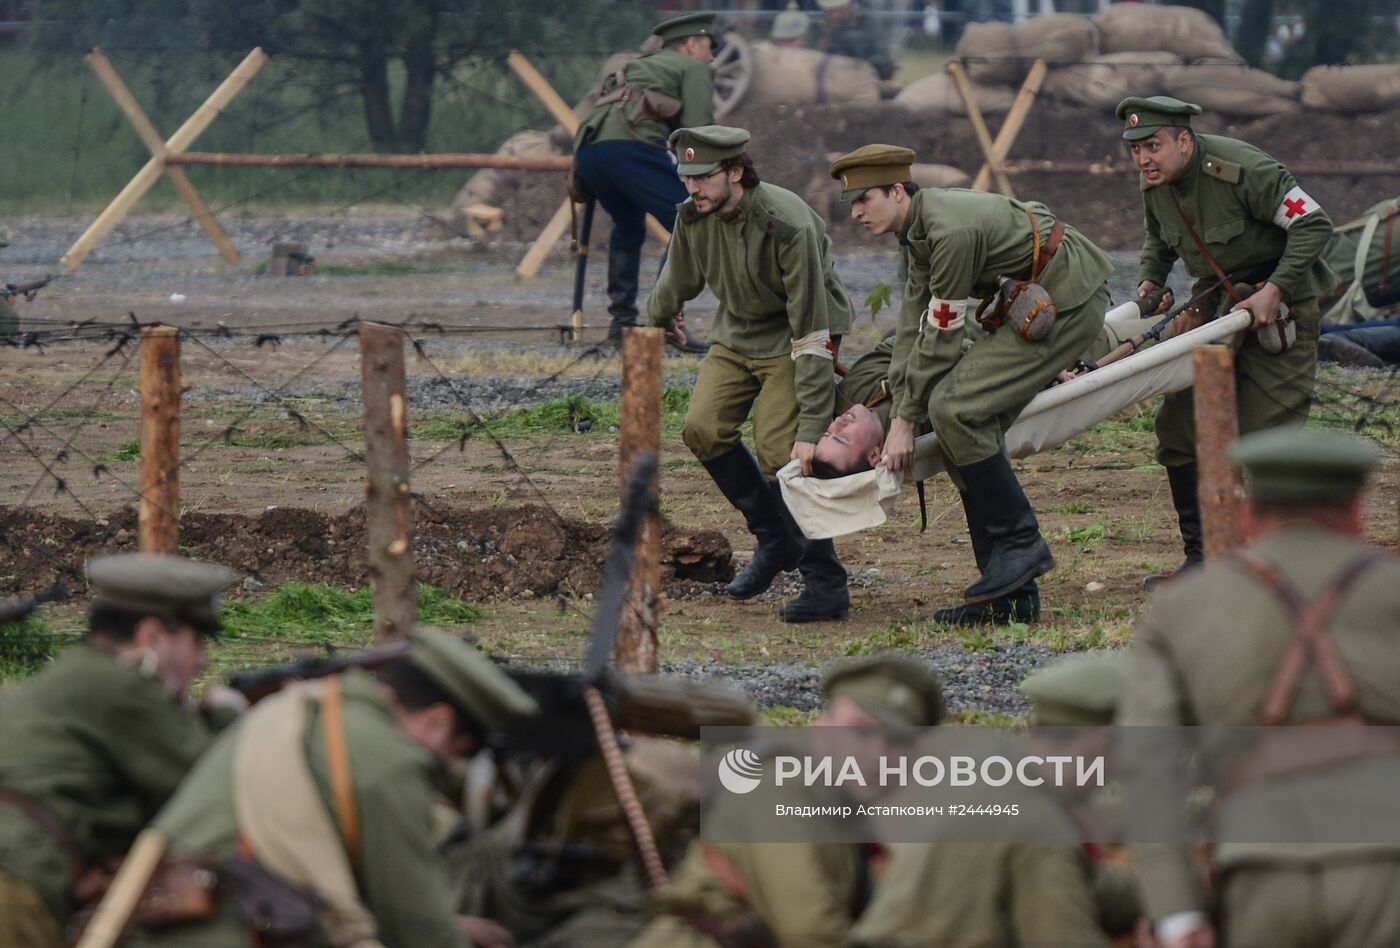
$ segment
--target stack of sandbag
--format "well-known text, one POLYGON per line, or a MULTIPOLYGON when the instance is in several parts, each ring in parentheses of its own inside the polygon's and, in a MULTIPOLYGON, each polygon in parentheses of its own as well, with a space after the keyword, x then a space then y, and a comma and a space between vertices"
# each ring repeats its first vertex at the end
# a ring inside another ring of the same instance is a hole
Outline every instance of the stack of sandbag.
POLYGON ((1298 107, 1299 83, 1281 79, 1265 71, 1238 64, 1198 62, 1164 69, 1162 78, 1165 94, 1200 105, 1206 112, 1233 117, 1259 117, 1292 111, 1298 107))
POLYGON ((1124 98, 1133 95, 1154 94, 1164 86, 1164 78, 1167 68, 1180 66, 1184 63, 1181 57, 1173 53, 1161 51, 1107 53, 1088 57, 1084 61, 1050 69, 1041 90, 1043 95, 1098 109, 1111 110, 1124 98))
MULTIPOLYGON (((939 73, 919 79, 905 87, 895 96, 894 101, 918 112, 945 115, 964 115, 968 112, 951 76, 945 73, 939 73)), ((1009 110, 1015 98, 1017 90, 1015 86, 987 84, 970 80, 973 98, 982 114, 1003 113, 1009 110)))
MULTIPOLYGON (((453 201, 454 221, 458 233, 476 237, 499 230, 502 224, 502 215, 499 210, 531 173, 508 169, 479 169, 460 190, 453 201)), ((560 155, 568 153, 547 131, 525 130, 512 135, 497 151, 498 155, 522 157, 538 157, 560 155)))
POLYGON ((1097 31, 1092 23, 1071 14, 1050 14, 1014 24, 998 22, 967 24, 955 52, 972 80, 984 83, 1020 83, 1036 59, 1044 59, 1049 66, 1077 63, 1097 51, 1097 31))
POLYGON ((1098 33, 1099 51, 1103 53, 1168 52, 1179 56, 1185 61, 1243 62, 1230 44, 1219 24, 1202 10, 1187 7, 1121 3, 1108 6, 1093 17, 1092 22, 1098 33))
POLYGON ((881 98, 880 79, 873 66, 864 60, 801 48, 780 47, 766 40, 752 44, 753 75, 744 99, 745 106, 765 106, 784 103, 823 104, 853 104, 878 102, 881 98))
POLYGON ((1400 105, 1400 64, 1378 64, 1354 66, 1318 66, 1307 71, 1301 79, 1301 100, 1306 107, 1332 112, 1349 113, 1384 111, 1400 105))

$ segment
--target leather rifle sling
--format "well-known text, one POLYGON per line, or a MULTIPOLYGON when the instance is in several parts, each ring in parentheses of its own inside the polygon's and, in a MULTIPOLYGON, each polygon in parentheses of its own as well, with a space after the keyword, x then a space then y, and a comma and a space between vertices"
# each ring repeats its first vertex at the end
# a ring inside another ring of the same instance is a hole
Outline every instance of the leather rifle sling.
POLYGON ((1229 279, 1197 233, 1187 216, 1176 194, 1168 185, 1168 192, 1183 224, 1198 250, 1206 260, 1229 294, 1237 303, 1242 302, 1247 298, 1229 279))

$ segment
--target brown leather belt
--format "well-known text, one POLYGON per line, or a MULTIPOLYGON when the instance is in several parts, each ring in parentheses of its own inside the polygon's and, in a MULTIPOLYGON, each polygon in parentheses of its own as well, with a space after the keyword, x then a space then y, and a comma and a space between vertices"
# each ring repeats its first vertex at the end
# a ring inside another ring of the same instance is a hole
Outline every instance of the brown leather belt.
POLYGON ((1056 220, 1045 243, 1040 247, 1038 255, 1026 277, 1028 281, 1035 282, 1044 271, 1057 251, 1063 239, 1066 227, 1062 221, 1056 220))
POLYGON ((45 808, 24 796, 0 790, 0 805, 8 806, 22 814, 51 837, 64 855, 69 864, 73 884, 76 885, 84 871, 84 861, 75 838, 61 822, 45 808))

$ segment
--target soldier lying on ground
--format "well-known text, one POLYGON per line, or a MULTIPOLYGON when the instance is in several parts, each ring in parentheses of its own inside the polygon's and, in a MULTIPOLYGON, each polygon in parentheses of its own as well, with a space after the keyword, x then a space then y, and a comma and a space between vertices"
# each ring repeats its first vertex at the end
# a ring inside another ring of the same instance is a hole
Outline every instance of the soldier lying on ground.
MULTIPOLYGON (((53 664, 19 688, 0 716, 0 945, 53 948, 64 945, 63 930, 76 908, 100 895, 110 877, 112 861, 124 854, 140 830, 172 793, 214 738, 210 722, 225 723, 234 716, 228 704, 207 718, 182 707, 188 686, 206 666, 205 642, 220 632, 217 595, 236 578, 230 569, 173 556, 126 554, 93 558, 86 567, 94 598, 84 642, 61 653, 53 664)), ((228 696, 220 690, 209 707, 228 696)))

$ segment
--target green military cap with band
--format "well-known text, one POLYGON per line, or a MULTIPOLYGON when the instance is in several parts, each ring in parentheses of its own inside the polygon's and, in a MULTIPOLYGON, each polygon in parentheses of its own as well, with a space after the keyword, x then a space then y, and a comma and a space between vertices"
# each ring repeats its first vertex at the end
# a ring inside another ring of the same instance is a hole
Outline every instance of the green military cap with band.
POLYGON ((881 144, 869 144, 837 159, 830 167, 831 177, 842 184, 842 202, 850 202, 859 199, 870 188, 902 184, 912 180, 912 166, 916 156, 914 151, 905 147, 881 144))
POLYGON ((1018 686, 1018 690, 1032 700, 1034 723, 1045 726, 1105 726, 1111 724, 1125 688, 1124 657, 1121 653, 1107 654, 1091 653, 1058 661, 1031 674, 1018 686))
POLYGON ((1317 429, 1277 428, 1241 437, 1232 451, 1232 459, 1244 468, 1246 489, 1252 500, 1271 502, 1346 504, 1364 489, 1370 473, 1380 467, 1380 456, 1373 444, 1357 437, 1339 432, 1317 429))
POLYGON ((926 666, 913 660, 891 656, 877 656, 838 664, 825 672, 822 687, 824 701, 828 702, 837 697, 844 697, 853 701, 864 711, 888 727, 898 729, 937 725, 942 716, 943 707, 941 686, 935 674, 926 666))
POLYGON ((711 12, 697 12, 674 17, 661 22, 653 28, 652 33, 660 38, 663 43, 684 39, 694 36, 714 36, 714 28, 715 14, 711 12))
POLYGON ((716 169, 722 161, 742 155, 752 136, 745 129, 713 125, 677 129, 668 140, 678 160, 677 171, 680 176, 696 176, 708 174, 716 169))
POLYGON ((465 641, 442 630, 420 625, 409 636, 412 646, 409 652, 410 662, 444 691, 456 706, 473 717, 489 732, 500 731, 518 718, 539 716, 540 710, 535 700, 493 662, 465 641))
POLYGON ((237 573, 221 565, 197 562, 179 556, 144 553, 129 553, 95 557, 89 560, 86 569, 94 606, 115 609, 140 616, 150 616, 187 623, 207 635, 215 637, 221 629, 219 594, 235 581, 237 573))
POLYGON ((1123 140, 1133 141, 1147 138, 1163 127, 1174 127, 1189 128, 1193 116, 1202 114, 1202 107, 1169 96, 1127 97, 1118 104, 1116 111, 1117 117, 1124 121, 1123 140))

